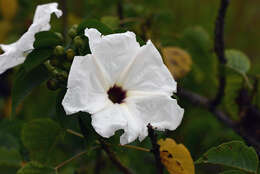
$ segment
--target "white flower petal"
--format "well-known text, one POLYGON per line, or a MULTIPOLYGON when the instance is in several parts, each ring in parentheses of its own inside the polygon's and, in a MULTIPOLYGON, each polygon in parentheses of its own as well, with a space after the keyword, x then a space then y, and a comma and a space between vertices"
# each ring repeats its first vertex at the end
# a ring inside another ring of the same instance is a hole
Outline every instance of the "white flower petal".
POLYGON ((97 133, 106 138, 108 138, 114 135, 115 131, 119 130, 120 129, 124 129, 127 124, 127 122, 126 118, 130 116, 128 112, 125 109, 125 108, 120 105, 116 104, 111 104, 103 110, 92 115, 92 125, 97 133))
MULTIPOLYGON (((164 95, 151 95, 143 94, 145 95, 135 96, 131 96, 127 98, 126 105, 128 106, 129 110, 135 112, 138 118, 143 120, 142 121, 143 125, 146 127, 149 123, 154 127, 159 130, 164 130, 166 129, 171 130, 175 130, 180 124, 183 117, 184 111, 177 103, 177 101, 168 96, 164 95)), ((138 137, 141 138, 143 137, 138 137)))
POLYGON ((111 102, 108 99, 107 94, 105 90, 105 82, 103 78, 99 68, 95 62, 95 60, 92 55, 87 55, 85 56, 78 56, 74 58, 69 75, 68 80, 68 88, 65 96, 62 102, 63 107, 68 115, 76 113, 80 111, 88 112, 92 114, 102 109, 111 102))
POLYGON ((130 143, 134 141, 139 137, 140 142, 141 141, 146 137, 148 133, 146 128, 141 119, 137 117, 137 116, 134 111, 133 113, 126 105, 126 109, 127 107, 128 109, 128 112, 132 114, 128 117, 127 118, 127 125, 124 129, 124 133, 120 138, 120 144, 122 144, 122 145, 130 143))
POLYGON ((92 115, 92 125, 97 133, 104 137, 108 138, 114 135, 116 131, 122 129, 124 130, 124 134, 120 136, 120 142, 122 145, 133 142, 139 135, 142 131, 141 126, 142 122, 135 117, 129 110, 125 104, 112 104, 101 111, 97 113, 92 115))
POLYGON ((172 92, 176 92, 176 88, 177 84, 171 74, 167 68, 164 64, 160 55, 160 54, 154 46, 151 41, 148 41, 146 45, 142 46, 131 65, 127 71, 124 75, 120 77, 119 83, 127 90, 145 91, 150 92, 160 92, 172 95, 172 92))
POLYGON ((101 33, 99 32, 95 29, 87 29, 85 30, 85 34, 89 39, 89 43, 91 51, 93 55, 104 69, 107 78, 110 84, 111 85, 115 85, 114 84, 119 77, 119 76, 124 70, 127 66, 134 58, 140 47, 139 43, 136 41, 136 37, 134 33, 130 32, 121 33, 117 34, 113 34, 105 36, 101 36, 101 33))
POLYGON ((37 33, 41 31, 45 31, 50 29, 50 24, 49 24, 51 17, 51 13, 55 13, 58 18, 62 15, 62 10, 61 12, 58 8, 57 10, 58 4, 56 3, 48 3, 50 4, 46 4, 37 6, 37 7, 32 25, 30 26, 28 30, 19 40, 14 43, 7 45, 0 45, 4 52, 0 57, 0 74, 7 70, 8 69, 18 65, 24 62, 26 55, 26 53, 32 49, 33 49, 33 44, 35 39, 34 36, 37 33))

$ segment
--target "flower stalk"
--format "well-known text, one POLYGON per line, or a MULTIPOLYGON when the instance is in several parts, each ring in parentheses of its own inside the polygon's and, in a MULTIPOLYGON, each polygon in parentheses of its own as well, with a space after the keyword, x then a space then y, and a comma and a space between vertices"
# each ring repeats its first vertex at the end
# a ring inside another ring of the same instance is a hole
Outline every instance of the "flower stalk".
POLYGON ((160 151, 160 147, 157 143, 157 135, 156 135, 152 126, 153 125, 148 124, 147 129, 148 127, 148 135, 150 138, 152 146, 151 152, 152 152, 156 161, 157 173, 158 174, 163 174, 163 164, 161 162, 160 151))

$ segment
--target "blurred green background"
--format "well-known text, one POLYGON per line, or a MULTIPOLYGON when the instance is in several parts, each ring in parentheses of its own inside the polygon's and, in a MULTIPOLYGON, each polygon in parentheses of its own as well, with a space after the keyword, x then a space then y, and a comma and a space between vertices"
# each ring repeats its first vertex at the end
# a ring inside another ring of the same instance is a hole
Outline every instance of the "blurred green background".
MULTIPOLYGON (((67 19, 65 25, 69 27, 80 22, 84 19, 98 19, 115 30, 122 27, 135 32, 144 39, 150 39, 160 48, 167 46, 173 46, 180 47, 189 53, 193 62, 191 70, 186 76, 178 79, 180 85, 211 98, 215 95, 217 84, 217 62, 213 52, 214 25, 220 0, 112 0, 66 0, 66 4, 61 0, 60 7, 66 10, 67 19)), ((32 92, 18 109, 16 118, 10 122, 9 118, 11 107, 10 90, 16 69, 1 75, 1 93, 0 108, 1 112, 0 129, 0 145, 2 145, 1 138, 5 139, 8 135, 7 146, 18 147, 21 156, 21 161, 28 161, 28 153, 21 141, 21 127, 27 122, 37 118, 52 118, 56 121, 60 119, 55 113, 58 92, 51 92, 47 90, 44 84, 32 92)), ((225 35, 226 47, 230 49, 237 49, 243 51, 251 61, 251 69, 248 75, 258 75, 260 71, 259 47, 260 43, 260 25, 259 21, 260 13, 260 0, 254 0, 246 1, 242 0, 231 0, 226 19, 225 35)), ((228 141, 242 139, 231 130, 220 123, 208 112, 193 106, 180 98, 179 103, 185 110, 184 122, 175 132, 166 132, 167 136, 174 138, 178 143, 182 143, 189 149, 194 160, 195 160, 210 147, 228 141)), ((39 4, 58 1, 36 0, 5 0, 6 7, 0 6, 0 43, 10 43, 16 40, 25 32, 32 21, 35 8, 39 4), (2 11, 10 5, 8 17, 4 17, 2 11), (10 3, 18 3, 16 7, 10 3)), ((61 173, 67 174, 77 172, 81 174, 95 172, 96 159, 100 159, 104 167, 100 173, 119 173, 111 164, 105 155, 99 151, 80 159, 64 168, 61 173)), ((155 170, 152 155, 127 149, 116 147, 115 149, 124 163, 129 166, 137 173, 151 173, 155 170)), ((225 98, 221 107, 229 113, 233 119, 239 120, 238 109, 234 104, 238 89, 244 87, 243 79, 234 72, 229 72, 227 90, 231 91, 225 98)), ((53 165, 60 162, 85 148, 84 141, 71 135, 66 135, 63 141, 58 145, 56 153, 52 154, 53 165)), ((196 166, 197 174, 216 173, 224 169, 217 167, 203 166, 196 166)), ((70 128, 79 131, 76 119, 72 117, 62 118, 66 128, 70 128)), ((52 31, 65 32, 63 20, 54 19, 52 23, 52 31)), ((134 144, 140 146, 151 147, 147 139, 140 144, 137 140, 134 144)), ((118 142, 118 135, 109 141, 118 142)), ((15 165, 13 172, 17 170, 20 166, 15 165)), ((166 137, 164 133, 159 133, 161 137, 166 137)), ((5 171, 11 170, 6 166, 5 171)))

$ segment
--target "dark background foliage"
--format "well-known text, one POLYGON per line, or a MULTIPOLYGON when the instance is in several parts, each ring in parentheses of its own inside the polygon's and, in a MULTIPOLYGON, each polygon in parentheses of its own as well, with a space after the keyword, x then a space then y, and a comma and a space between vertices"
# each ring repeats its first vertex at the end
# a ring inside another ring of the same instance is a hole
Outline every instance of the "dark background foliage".
MULTIPOLYGON (((118 0, 67 0, 66 4, 61 0, 60 7, 65 11, 66 21, 53 19, 52 31, 67 32, 65 26, 70 27, 74 24, 80 23, 82 19, 97 19, 104 23, 114 30, 121 28, 133 31, 144 40, 150 39, 160 48, 171 46, 179 47, 187 51, 192 59, 191 71, 185 76, 178 80, 180 86, 210 98, 215 96, 218 84, 217 58, 214 54, 214 47, 213 43, 215 22, 220 0, 126 0, 122 2, 118 0)), ((65 129, 72 129, 80 132, 77 119, 78 115, 65 117, 59 102, 64 91, 49 91, 44 83, 36 88, 32 92, 17 109, 15 117, 11 119, 11 91, 15 74, 20 68, 16 68, 5 73, 0 76, 0 146, 15 149, 12 153, 3 151, 0 155, 10 156, 11 165, 0 165, 0 170, 13 173, 30 158, 39 161, 44 161, 47 165, 55 166, 77 153, 93 145, 85 142, 81 138, 65 133, 65 129), (43 136, 39 137, 40 146, 28 142, 30 138, 38 135, 28 134, 27 129, 32 130, 29 123, 46 125, 41 120, 46 118, 57 121, 58 125, 51 121, 47 124, 48 130, 36 127, 34 131, 39 131, 44 135, 56 133, 46 141, 43 136), (39 149, 48 149, 43 156, 38 154, 39 149), (51 145, 52 141, 55 141, 55 145, 51 145)), ((250 84, 256 88, 252 102, 255 108, 259 109, 260 101, 256 79, 260 77, 259 51, 260 39, 260 25, 259 21, 260 13, 260 1, 254 0, 247 1, 241 0, 232 0, 226 18, 225 36, 226 48, 240 50, 246 54, 251 62, 251 68, 247 74, 250 84)), ((212 113, 202 108, 198 108, 183 98, 179 97, 178 102, 185 109, 185 113, 182 125, 174 132, 158 133, 160 137, 168 136, 183 144, 189 149, 194 160, 198 159, 209 148, 231 140, 243 140, 238 134, 218 120, 212 113)), ((246 95, 251 95, 254 91, 249 89, 243 77, 238 73, 228 68, 226 93, 220 107, 228 114, 229 118, 243 124, 259 142, 259 118, 249 117, 243 113, 243 106, 247 99, 246 95)), ((0 43, 10 43, 16 40, 26 31, 32 20, 36 5, 55 1, 39 0, 17 0, 19 6, 15 11, 15 17, 7 21, 0 15, 0 43)), ((82 173, 117 173, 116 169, 101 150, 96 150, 62 168, 61 173, 68 174, 75 172, 82 173)), ((152 173, 155 169, 152 154, 115 146, 114 149, 124 164, 128 166, 136 173, 152 173)), ((198 165, 195 170, 199 174, 209 173, 216 174, 225 169, 219 166, 198 165)), ((132 144, 139 146, 151 147, 147 137, 141 144, 137 141, 132 144)), ((109 141, 115 144, 119 142, 120 132, 109 141)), ((81 115, 86 125, 90 125, 88 115, 81 115)), ((88 140, 94 144, 95 138, 90 135, 88 140)))

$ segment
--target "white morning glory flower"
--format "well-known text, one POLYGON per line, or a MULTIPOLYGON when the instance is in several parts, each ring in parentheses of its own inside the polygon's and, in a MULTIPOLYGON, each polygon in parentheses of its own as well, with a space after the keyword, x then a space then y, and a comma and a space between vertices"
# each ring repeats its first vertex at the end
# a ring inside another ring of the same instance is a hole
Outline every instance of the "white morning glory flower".
POLYGON ((4 53, 0 55, 0 74, 9 69, 13 67, 23 63, 29 51, 33 50, 33 44, 35 40, 34 35, 39 32, 42 31, 46 31, 50 29, 51 28, 50 24, 51 14, 55 13, 58 18, 62 15, 62 11, 57 8, 59 4, 55 3, 48 3, 50 4, 46 4, 37 6, 32 25, 31 25, 26 33, 24 33, 22 37, 17 41, 11 44, 7 45, 2 44, 0 46, 4 53))
POLYGON ((148 134, 147 126, 149 123, 158 130, 164 130, 166 129, 173 130, 177 128, 181 122, 183 116, 184 110, 178 106, 177 101, 171 98, 172 93, 176 91, 176 83, 166 66, 165 66, 159 53, 151 41, 148 41, 147 44, 141 47, 137 41, 134 33, 128 32, 103 36, 95 29, 86 29, 85 34, 89 39, 89 43, 92 54, 75 57, 69 75, 67 92, 62 103, 65 110, 68 115, 81 111, 92 114, 92 125, 97 133, 106 138, 111 137, 118 129, 123 129, 124 133, 120 138, 120 144, 126 144, 131 142, 138 138, 141 142, 148 134))

